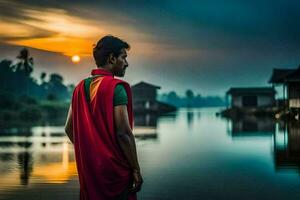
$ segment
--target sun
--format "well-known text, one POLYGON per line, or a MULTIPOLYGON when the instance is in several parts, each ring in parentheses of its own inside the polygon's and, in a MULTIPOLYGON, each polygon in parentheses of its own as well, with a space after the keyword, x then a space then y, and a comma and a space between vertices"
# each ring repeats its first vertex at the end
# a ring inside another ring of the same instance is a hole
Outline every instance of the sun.
POLYGON ((78 63, 80 61, 80 57, 78 55, 74 55, 75 56, 72 56, 71 60, 73 61, 71 62, 78 63))

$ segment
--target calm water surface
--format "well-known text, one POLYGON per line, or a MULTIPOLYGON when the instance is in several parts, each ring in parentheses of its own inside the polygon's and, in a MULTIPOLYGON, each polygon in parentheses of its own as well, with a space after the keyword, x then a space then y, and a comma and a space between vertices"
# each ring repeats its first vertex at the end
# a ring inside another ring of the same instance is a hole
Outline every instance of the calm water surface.
MULTIPOLYGON (((233 120, 226 120, 215 115, 222 108, 202 108, 200 109, 181 109, 172 115, 156 117, 152 116, 137 116, 135 131, 139 158, 145 183, 142 190, 139 194, 139 199, 147 200, 182 199, 252 199, 295 199, 300 200, 300 123, 290 123, 276 122, 270 119, 257 119, 253 118, 233 120)), ((62 126, 46 126, 20 129, 1 130, 0 137, 0 199, 78 199, 79 186, 74 157, 73 148, 64 134, 62 126)))

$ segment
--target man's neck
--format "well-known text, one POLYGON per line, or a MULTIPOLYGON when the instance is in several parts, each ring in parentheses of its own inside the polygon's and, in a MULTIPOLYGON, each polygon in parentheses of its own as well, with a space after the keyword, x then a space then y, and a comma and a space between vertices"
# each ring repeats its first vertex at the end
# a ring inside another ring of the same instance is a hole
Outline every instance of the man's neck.
POLYGON ((108 72, 112 73, 111 69, 110 71, 109 68, 110 70, 109 66, 101 66, 103 67, 98 67, 99 69, 104 70, 108 72))

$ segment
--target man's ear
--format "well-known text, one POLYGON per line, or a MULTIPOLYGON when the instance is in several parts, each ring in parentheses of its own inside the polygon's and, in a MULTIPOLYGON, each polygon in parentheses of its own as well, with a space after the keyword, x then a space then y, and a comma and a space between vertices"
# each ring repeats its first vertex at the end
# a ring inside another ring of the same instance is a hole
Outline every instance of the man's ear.
POLYGON ((109 53, 109 56, 108 60, 109 64, 115 64, 116 62, 116 58, 113 54, 112 52, 110 55, 109 53))

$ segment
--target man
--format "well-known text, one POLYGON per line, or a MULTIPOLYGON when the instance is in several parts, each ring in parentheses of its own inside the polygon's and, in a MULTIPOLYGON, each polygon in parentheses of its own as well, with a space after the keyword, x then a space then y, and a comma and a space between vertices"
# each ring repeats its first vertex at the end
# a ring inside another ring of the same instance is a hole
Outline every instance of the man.
POLYGON ((127 55, 126 51, 130 48, 127 43, 113 36, 104 36, 93 49, 93 55, 98 69, 92 69, 92 76, 81 81, 76 87, 74 91, 65 127, 66 133, 74 145, 78 173, 80 185, 80 199, 89 200, 132 200, 136 199, 136 194, 141 188, 143 182, 137 157, 135 141, 132 132, 133 115, 132 110, 132 99, 131 90, 129 84, 119 79, 115 79, 114 76, 123 77, 128 64, 126 59, 127 55))

